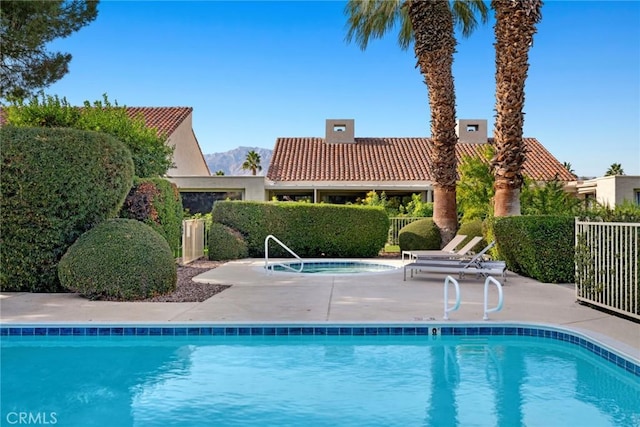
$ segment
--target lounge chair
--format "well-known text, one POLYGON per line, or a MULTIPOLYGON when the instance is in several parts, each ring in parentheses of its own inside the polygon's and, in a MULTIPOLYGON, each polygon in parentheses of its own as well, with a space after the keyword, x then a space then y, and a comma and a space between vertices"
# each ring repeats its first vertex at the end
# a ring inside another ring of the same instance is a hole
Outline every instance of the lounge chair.
MULTIPOLYGON (((405 256, 406 254, 409 259, 418 259, 441 258, 460 258, 467 255, 482 239, 483 237, 475 236, 464 246, 457 251, 455 250, 445 250, 448 245, 440 251, 434 250, 402 251, 402 260, 404 264, 405 256)), ((456 236, 454 240, 458 237, 456 236)), ((464 240, 464 238, 460 240, 464 240)))
POLYGON ((404 265, 404 279, 406 282, 406 273, 408 268, 410 271, 410 277, 413 277, 414 270, 429 272, 435 272, 453 274, 457 273, 461 279, 466 274, 474 274, 485 277, 491 275, 501 275, 506 281, 506 263, 503 261, 485 261, 483 258, 487 251, 496 244, 492 242, 481 251, 468 260, 462 260, 439 258, 414 258, 412 262, 404 265))

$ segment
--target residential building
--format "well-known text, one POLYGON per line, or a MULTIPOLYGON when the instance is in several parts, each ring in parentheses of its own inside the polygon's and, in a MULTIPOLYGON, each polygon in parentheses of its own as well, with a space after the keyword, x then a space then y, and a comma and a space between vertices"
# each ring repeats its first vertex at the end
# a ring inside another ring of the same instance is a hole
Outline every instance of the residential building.
POLYGON ((634 203, 640 206, 640 176, 615 175, 617 176, 605 176, 581 182, 577 184, 577 188, 578 196, 585 199, 591 199, 597 201, 598 203, 612 208, 622 203, 626 200, 634 203))

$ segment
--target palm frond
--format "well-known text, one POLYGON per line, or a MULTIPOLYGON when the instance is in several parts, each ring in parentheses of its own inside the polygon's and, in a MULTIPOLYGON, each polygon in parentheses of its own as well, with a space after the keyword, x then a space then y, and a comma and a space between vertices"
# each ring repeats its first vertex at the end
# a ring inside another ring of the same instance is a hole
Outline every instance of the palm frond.
POLYGON ((382 38, 386 32, 391 30, 398 22, 401 28, 400 45, 404 50, 410 45, 410 36, 405 42, 402 33, 408 33, 405 29, 406 25, 402 20, 406 20, 406 14, 401 11, 402 0, 349 0, 345 8, 344 12, 347 17, 347 34, 345 38, 347 42, 354 41, 364 51, 368 45, 370 39, 382 38))
POLYGON ((488 8, 484 1, 480 0, 454 0, 451 5, 454 19, 454 24, 461 29, 463 37, 467 37, 478 27, 478 21, 476 18, 477 14, 480 18, 482 23, 485 24, 488 22, 488 8))

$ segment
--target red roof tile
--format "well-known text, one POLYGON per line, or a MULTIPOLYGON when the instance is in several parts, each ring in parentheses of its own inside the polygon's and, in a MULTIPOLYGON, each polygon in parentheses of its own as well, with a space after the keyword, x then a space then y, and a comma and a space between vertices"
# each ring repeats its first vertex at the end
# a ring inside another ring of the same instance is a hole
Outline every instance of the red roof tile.
MULTIPOLYGON (((323 138, 278 138, 274 150, 268 173, 267 178, 274 181, 417 181, 432 180, 429 161, 433 148, 430 138, 355 138, 355 143, 326 144, 323 138)), ((523 167, 523 174, 535 180, 552 180, 557 173, 560 180, 573 182, 576 178, 534 138, 524 138, 525 146, 528 152, 527 159, 523 167)), ((458 143, 455 150, 459 161, 463 155, 478 155, 483 144, 458 143)))
MULTIPOLYGON (((193 107, 125 107, 127 114, 131 117, 141 117, 144 121, 146 126, 150 128, 156 128, 159 134, 163 134, 167 136, 171 135, 177 128, 189 115, 193 111, 193 107)), ((4 110, 0 108, 0 126, 5 124, 4 110)))

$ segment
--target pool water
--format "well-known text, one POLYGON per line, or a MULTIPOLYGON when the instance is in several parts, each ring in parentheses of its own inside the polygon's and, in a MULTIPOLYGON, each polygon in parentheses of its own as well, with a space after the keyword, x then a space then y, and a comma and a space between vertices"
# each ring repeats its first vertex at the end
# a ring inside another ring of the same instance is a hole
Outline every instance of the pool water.
POLYGON ((121 336, 43 337, 3 336, 1 359, 2 388, 0 400, 3 426, 23 412, 61 426, 448 426, 640 426, 640 377, 608 362, 582 347, 538 337, 481 336, 470 337, 442 336, 121 336))
POLYGON ((270 270, 281 272, 295 272, 321 274, 344 274, 367 273, 379 272, 396 270, 398 268, 392 265, 355 261, 304 261, 302 271, 299 271, 301 266, 301 262, 288 262, 282 263, 290 267, 287 268, 277 264, 268 266, 270 270))

